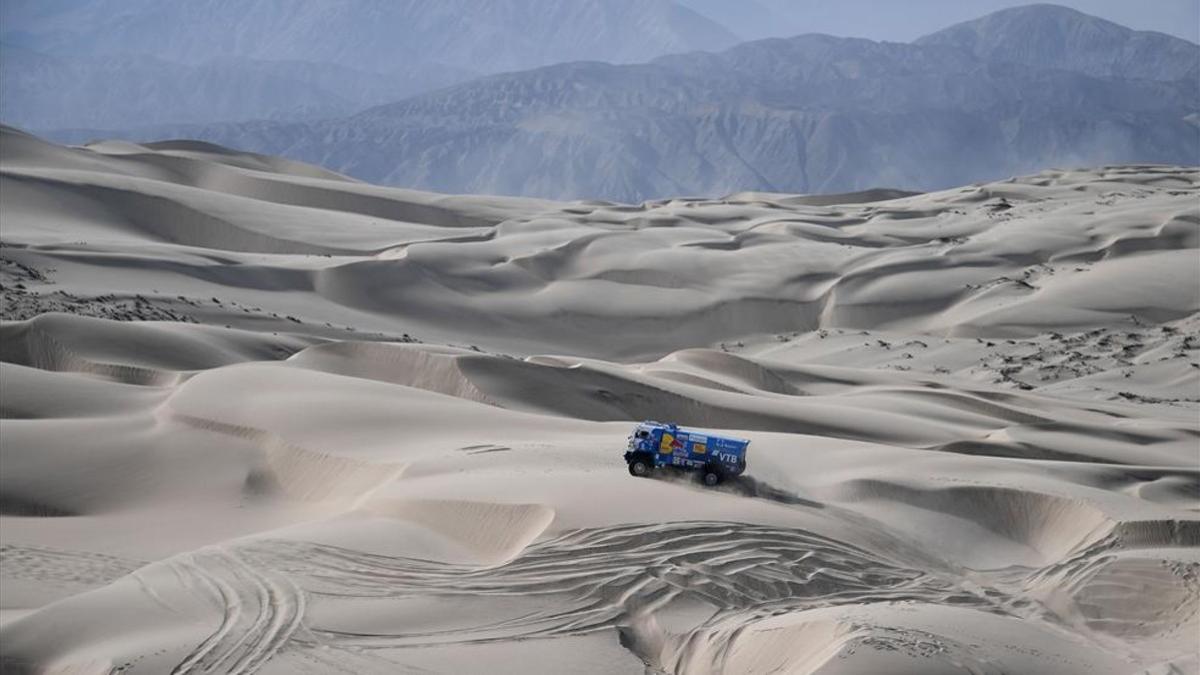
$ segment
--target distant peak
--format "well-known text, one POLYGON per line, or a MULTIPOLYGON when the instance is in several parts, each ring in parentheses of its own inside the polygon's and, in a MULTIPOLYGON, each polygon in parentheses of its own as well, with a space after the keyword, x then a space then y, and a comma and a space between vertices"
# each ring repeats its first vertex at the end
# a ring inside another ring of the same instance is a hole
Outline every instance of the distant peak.
POLYGON ((1069 7, 1047 3, 1037 3, 1001 9, 977 18, 959 23, 920 38, 916 42, 921 43, 937 39, 938 37, 962 32, 966 30, 976 31, 985 30, 1000 30, 1028 26, 1031 22, 1058 23, 1068 22, 1079 23, 1090 23, 1132 34, 1132 29, 1069 7))
POLYGON ((1000 9, 990 14, 989 16, 1027 14, 1038 14, 1097 18, 1070 7, 1051 3, 1030 3, 1032 4, 1022 5, 1000 9))
POLYGON ((1070 8, 1053 4, 1032 4, 1003 9, 972 20, 957 24, 918 39, 915 43, 922 46, 937 45, 962 49, 983 60, 1002 61, 1080 72, 1092 76, 1169 81, 1186 77, 1200 62, 1200 46, 1183 39, 1156 32, 1140 31, 1070 8))

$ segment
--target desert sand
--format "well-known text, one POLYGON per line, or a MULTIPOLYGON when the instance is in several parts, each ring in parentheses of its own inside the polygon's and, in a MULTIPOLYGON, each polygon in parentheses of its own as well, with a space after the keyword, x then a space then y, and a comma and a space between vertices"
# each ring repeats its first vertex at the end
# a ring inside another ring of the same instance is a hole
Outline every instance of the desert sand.
POLYGON ((885 191, 814 197, 750 193, 632 205, 435 194, 366 185, 310 166, 186 141, 61 147, 5 127, 0 138, 0 508, 0 657, 5 672, 166 673, 1173 673, 1200 671, 1200 170, 1139 165, 1063 170, 921 195, 885 191), (665 420, 751 439, 747 476, 712 490, 682 477, 630 477, 620 456, 634 420, 665 420))

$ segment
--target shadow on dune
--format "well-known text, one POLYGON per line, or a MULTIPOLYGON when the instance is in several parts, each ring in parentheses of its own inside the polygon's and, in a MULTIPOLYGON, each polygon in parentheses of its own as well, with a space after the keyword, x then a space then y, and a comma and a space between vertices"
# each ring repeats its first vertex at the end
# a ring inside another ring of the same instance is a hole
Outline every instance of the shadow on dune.
POLYGON ((763 481, 750 476, 743 475, 729 480, 716 488, 720 491, 746 497, 767 500, 789 505, 821 509, 825 508, 825 504, 804 498, 791 492, 775 487, 763 481))
POLYGON ((698 489, 757 499, 762 499, 792 506, 800 506, 809 508, 824 509, 826 504, 801 497, 796 494, 771 485, 757 478, 747 475, 726 478, 722 483, 715 487, 705 487, 699 484, 697 473, 668 469, 658 471, 654 474, 653 479, 673 483, 681 483, 693 485, 698 489))

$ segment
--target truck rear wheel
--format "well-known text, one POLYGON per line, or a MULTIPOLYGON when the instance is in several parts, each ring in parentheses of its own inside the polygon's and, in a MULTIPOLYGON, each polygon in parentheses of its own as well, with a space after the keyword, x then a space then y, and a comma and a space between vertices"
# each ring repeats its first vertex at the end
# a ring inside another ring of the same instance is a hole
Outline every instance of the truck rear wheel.
POLYGON ((652 468, 644 458, 636 458, 628 463, 629 472, 632 476, 639 477, 648 477, 652 468))

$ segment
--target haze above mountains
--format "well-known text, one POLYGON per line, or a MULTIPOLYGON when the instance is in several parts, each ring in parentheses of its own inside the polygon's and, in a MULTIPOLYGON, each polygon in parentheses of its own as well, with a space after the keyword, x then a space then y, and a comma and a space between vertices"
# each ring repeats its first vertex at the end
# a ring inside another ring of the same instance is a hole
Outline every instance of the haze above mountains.
POLYGON ((297 119, 352 112, 482 75, 583 59, 623 62, 643 61, 666 53, 732 46, 739 38, 710 20, 668 0, 500 0, 484 3, 467 0, 380 0, 265 2, 222 0, 201 3, 111 0, 86 0, 82 2, 6 4, 3 25, 5 90, 13 89, 2 108, 4 120, 31 127, 127 127, 140 124, 222 121, 255 117, 297 119))
MULTIPOLYGON (((1058 166, 1130 163, 1200 164, 1200 46, 1177 37, 1134 30, 1054 4, 1012 8, 932 33, 909 44, 811 34, 739 43, 721 3, 608 0, 473 3, 424 1, 155 3, 89 1, 5 6, 0 118, 66 143, 113 137, 139 141, 184 137, 312 162, 366 181, 440 191, 636 201, 679 195, 720 195, 738 191, 839 192, 880 186, 926 190, 1058 166)), ((747 4, 744 27, 772 4, 747 4)))

